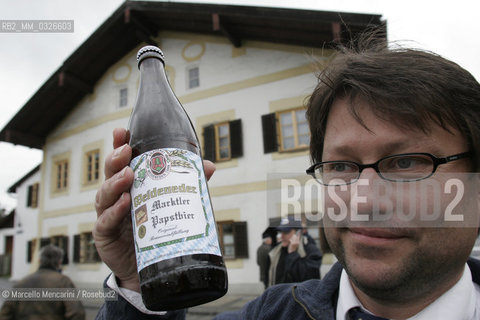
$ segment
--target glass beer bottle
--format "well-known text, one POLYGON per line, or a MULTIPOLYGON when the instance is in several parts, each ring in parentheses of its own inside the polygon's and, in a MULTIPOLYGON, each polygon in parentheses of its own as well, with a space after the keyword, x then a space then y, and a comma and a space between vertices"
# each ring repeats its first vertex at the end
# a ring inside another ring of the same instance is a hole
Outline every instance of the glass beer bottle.
POLYGON ((154 46, 147 46, 140 49, 137 55, 137 61, 140 72, 140 83, 137 99, 129 121, 130 145, 134 151, 130 165, 134 172, 134 182, 131 188, 132 206, 132 222, 138 270, 142 296, 145 306, 150 310, 168 310, 179 309, 200 304, 217 299, 227 292, 227 274, 218 241, 217 232, 202 162, 198 140, 190 119, 169 85, 164 68, 164 57, 162 51, 154 46))

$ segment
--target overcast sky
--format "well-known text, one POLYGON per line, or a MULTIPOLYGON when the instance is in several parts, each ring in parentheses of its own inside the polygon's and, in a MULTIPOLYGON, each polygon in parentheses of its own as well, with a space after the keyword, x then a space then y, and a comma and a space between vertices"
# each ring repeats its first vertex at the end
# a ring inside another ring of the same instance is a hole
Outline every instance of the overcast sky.
MULTIPOLYGON (((2 20, 74 20, 74 33, 12 33, 0 32, 0 97, 1 101, 0 128, 4 127, 8 122, 73 51, 85 41, 121 4, 124 0, 0 0, 0 28, 2 20)), ((480 41, 477 37, 480 33, 480 0, 459 0, 455 1, 437 0, 272 0, 199 1, 191 0, 186 2, 193 2, 256 5, 260 5, 334 11, 381 14, 387 22, 388 37, 390 41, 403 40, 410 45, 433 51, 460 64, 480 80, 480 41)), ((16 198, 6 193, 7 189, 42 161, 42 151, 0 142, 0 208, 5 207, 10 210, 16 206, 16 198)))

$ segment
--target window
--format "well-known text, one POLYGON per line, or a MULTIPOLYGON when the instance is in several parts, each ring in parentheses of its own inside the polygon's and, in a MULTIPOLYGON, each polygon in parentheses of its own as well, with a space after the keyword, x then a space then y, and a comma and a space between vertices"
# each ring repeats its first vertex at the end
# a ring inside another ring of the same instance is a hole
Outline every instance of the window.
POLYGON ((103 177, 102 173, 103 169, 102 163, 103 159, 102 152, 103 154, 104 140, 99 140, 90 143, 82 147, 81 171, 80 175, 81 181, 81 191, 90 190, 98 186, 101 182, 103 177))
POLYGON ((92 150, 85 153, 85 171, 84 184, 94 184, 98 182, 100 177, 100 150, 98 149, 94 149, 96 150, 92 150))
POLYGON ((37 208, 38 206, 39 187, 39 183, 35 183, 35 184, 28 186, 27 203, 27 207, 33 208, 37 208))
POLYGON ((68 174, 69 166, 68 161, 69 160, 65 159, 63 160, 59 160, 54 163, 55 177, 54 192, 59 192, 66 191, 68 187, 68 174))
POLYGON ((243 155, 242 131, 241 124, 241 120, 237 118, 237 120, 212 124, 204 128, 203 134, 204 136, 204 158, 216 162, 225 161, 240 157, 243 155))
POLYGON ((218 161, 227 160, 231 159, 230 144, 230 138, 229 123, 223 123, 215 125, 215 140, 217 144, 216 153, 216 158, 218 161))
POLYGON ((199 69, 199 67, 193 67, 188 69, 188 88, 190 89, 195 88, 200 86, 199 69))
POLYGON ((100 262, 101 260, 96 249, 92 233, 90 232, 83 232, 85 233, 78 234, 74 236, 74 252, 73 261, 77 263, 93 263, 100 262))
POLYGON ((121 88, 119 92, 119 107, 124 107, 128 105, 128 88, 121 88))
POLYGON ((248 258, 248 245, 247 230, 247 226, 246 222, 221 221, 223 222, 217 222, 219 240, 223 256, 226 259, 248 258))
POLYGON ((305 109, 302 107, 269 114, 262 116, 262 122, 264 146, 264 153, 269 153, 277 151, 294 151, 308 149, 310 138, 308 125, 305 114, 305 109))
POLYGON ((63 259, 62 264, 68 264, 68 246, 69 240, 68 236, 60 235, 56 235, 58 236, 53 236, 40 239, 40 249, 47 245, 51 244, 56 246, 60 248, 64 251, 64 255, 63 259))

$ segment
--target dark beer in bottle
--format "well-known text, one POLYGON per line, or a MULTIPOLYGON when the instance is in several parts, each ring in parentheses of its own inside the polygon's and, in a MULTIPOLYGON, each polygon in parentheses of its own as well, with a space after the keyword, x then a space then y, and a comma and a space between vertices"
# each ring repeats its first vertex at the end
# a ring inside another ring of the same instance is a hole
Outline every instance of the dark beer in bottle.
POLYGON ((190 119, 169 85, 164 66, 164 57, 162 51, 154 46, 147 46, 140 49, 137 55, 137 61, 140 72, 140 84, 137 99, 129 121, 130 143, 133 150, 133 158, 130 165, 134 172, 134 182, 131 189, 132 205, 131 211, 137 262, 142 297, 145 305, 149 310, 168 310, 185 308, 214 300, 224 295, 227 290, 227 274, 218 241, 217 232, 205 176, 198 140, 190 119))

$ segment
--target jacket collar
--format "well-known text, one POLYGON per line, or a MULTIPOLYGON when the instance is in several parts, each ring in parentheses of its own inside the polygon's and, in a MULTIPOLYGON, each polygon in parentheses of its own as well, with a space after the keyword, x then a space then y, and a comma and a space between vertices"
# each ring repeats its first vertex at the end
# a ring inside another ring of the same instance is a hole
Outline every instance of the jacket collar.
MULTIPOLYGON (((303 307, 307 314, 309 314, 312 319, 321 320, 327 320, 335 319, 335 313, 338 297, 340 278, 343 268, 341 264, 336 262, 322 280, 310 280, 293 286, 292 293, 294 300, 303 307)), ((480 260, 469 258, 467 262, 472 274, 473 282, 480 286, 480 260)))

